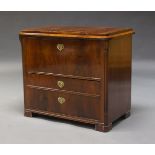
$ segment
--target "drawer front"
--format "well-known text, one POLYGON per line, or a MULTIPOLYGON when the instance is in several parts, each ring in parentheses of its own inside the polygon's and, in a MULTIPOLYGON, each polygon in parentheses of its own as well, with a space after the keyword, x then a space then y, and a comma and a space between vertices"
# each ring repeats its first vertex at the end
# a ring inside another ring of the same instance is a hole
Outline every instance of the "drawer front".
POLYGON ((37 110, 45 112, 53 112, 67 115, 81 117, 92 119, 97 119, 99 118, 98 114, 99 116, 98 110, 99 112, 99 97, 86 96, 82 95, 66 93, 62 92, 48 90, 44 89, 26 87, 26 98, 27 96, 26 105, 26 109, 37 110))
POLYGON ((100 40, 85 40, 65 39, 61 38, 57 39, 53 38, 49 39, 41 38, 28 38, 28 37, 23 39, 24 54, 25 68, 28 71, 42 72, 60 74, 80 76, 89 77, 101 77, 101 73, 103 73, 104 66, 103 62, 104 58, 104 41, 100 40))
POLYGON ((42 87, 46 87, 56 89, 71 91, 75 91, 76 92, 92 94, 92 95, 99 94, 100 86, 100 81, 89 80, 81 79, 70 78, 57 76, 48 75, 44 74, 39 74, 32 73, 28 74, 26 82, 27 80, 27 85, 33 85, 42 87))

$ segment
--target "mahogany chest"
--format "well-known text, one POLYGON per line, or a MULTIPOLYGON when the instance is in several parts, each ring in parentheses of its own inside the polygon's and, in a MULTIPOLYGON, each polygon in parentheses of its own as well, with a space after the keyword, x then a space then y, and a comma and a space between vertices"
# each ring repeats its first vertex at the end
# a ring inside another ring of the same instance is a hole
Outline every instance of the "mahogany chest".
POLYGON ((23 68, 25 116, 32 117, 33 114, 40 114, 87 123, 94 124, 97 131, 109 131, 112 127, 112 123, 119 118, 122 117, 126 118, 130 114, 131 102, 131 79, 132 39, 133 29, 129 28, 94 27, 80 27, 58 26, 48 26, 50 27, 33 28, 22 30, 19 35, 22 47, 23 68))

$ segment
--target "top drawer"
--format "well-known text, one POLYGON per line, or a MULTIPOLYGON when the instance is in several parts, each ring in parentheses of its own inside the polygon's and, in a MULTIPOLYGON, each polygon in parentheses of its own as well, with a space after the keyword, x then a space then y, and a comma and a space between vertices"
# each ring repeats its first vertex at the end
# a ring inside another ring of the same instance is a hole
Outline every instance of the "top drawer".
POLYGON ((35 38, 27 37, 22 40, 23 50, 24 54, 23 54, 25 69, 27 71, 38 72, 43 72, 59 74, 71 75, 89 77, 101 77, 101 73, 103 73, 104 63, 103 65, 104 55, 104 45, 105 47, 104 41, 100 40, 69 39, 63 38, 35 38))

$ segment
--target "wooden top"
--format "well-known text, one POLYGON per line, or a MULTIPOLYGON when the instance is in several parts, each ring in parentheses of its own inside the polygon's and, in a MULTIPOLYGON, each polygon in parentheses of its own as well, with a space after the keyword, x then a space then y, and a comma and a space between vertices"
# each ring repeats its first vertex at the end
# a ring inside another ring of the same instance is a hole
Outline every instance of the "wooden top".
POLYGON ((46 27, 30 28, 22 30, 19 35, 41 36, 65 37, 82 38, 99 38, 103 39, 117 37, 123 35, 133 34, 134 32, 132 28, 122 28, 104 27, 82 27, 64 26, 48 26, 46 27))

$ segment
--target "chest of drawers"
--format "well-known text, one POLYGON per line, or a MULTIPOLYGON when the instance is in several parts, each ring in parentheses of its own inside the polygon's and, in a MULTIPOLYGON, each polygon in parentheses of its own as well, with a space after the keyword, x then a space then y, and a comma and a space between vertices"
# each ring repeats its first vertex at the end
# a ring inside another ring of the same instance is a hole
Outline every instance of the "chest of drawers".
POLYGON ((24 90, 24 102, 25 116, 32 117, 34 113, 45 115, 87 123, 94 124, 97 131, 109 131, 112 127, 112 123, 119 118, 129 116, 131 104, 131 70, 132 34, 135 32, 130 28, 121 28, 99 27, 78 27, 56 26, 48 26, 50 27, 33 28, 22 30, 19 35, 22 47, 23 68, 24 90))

